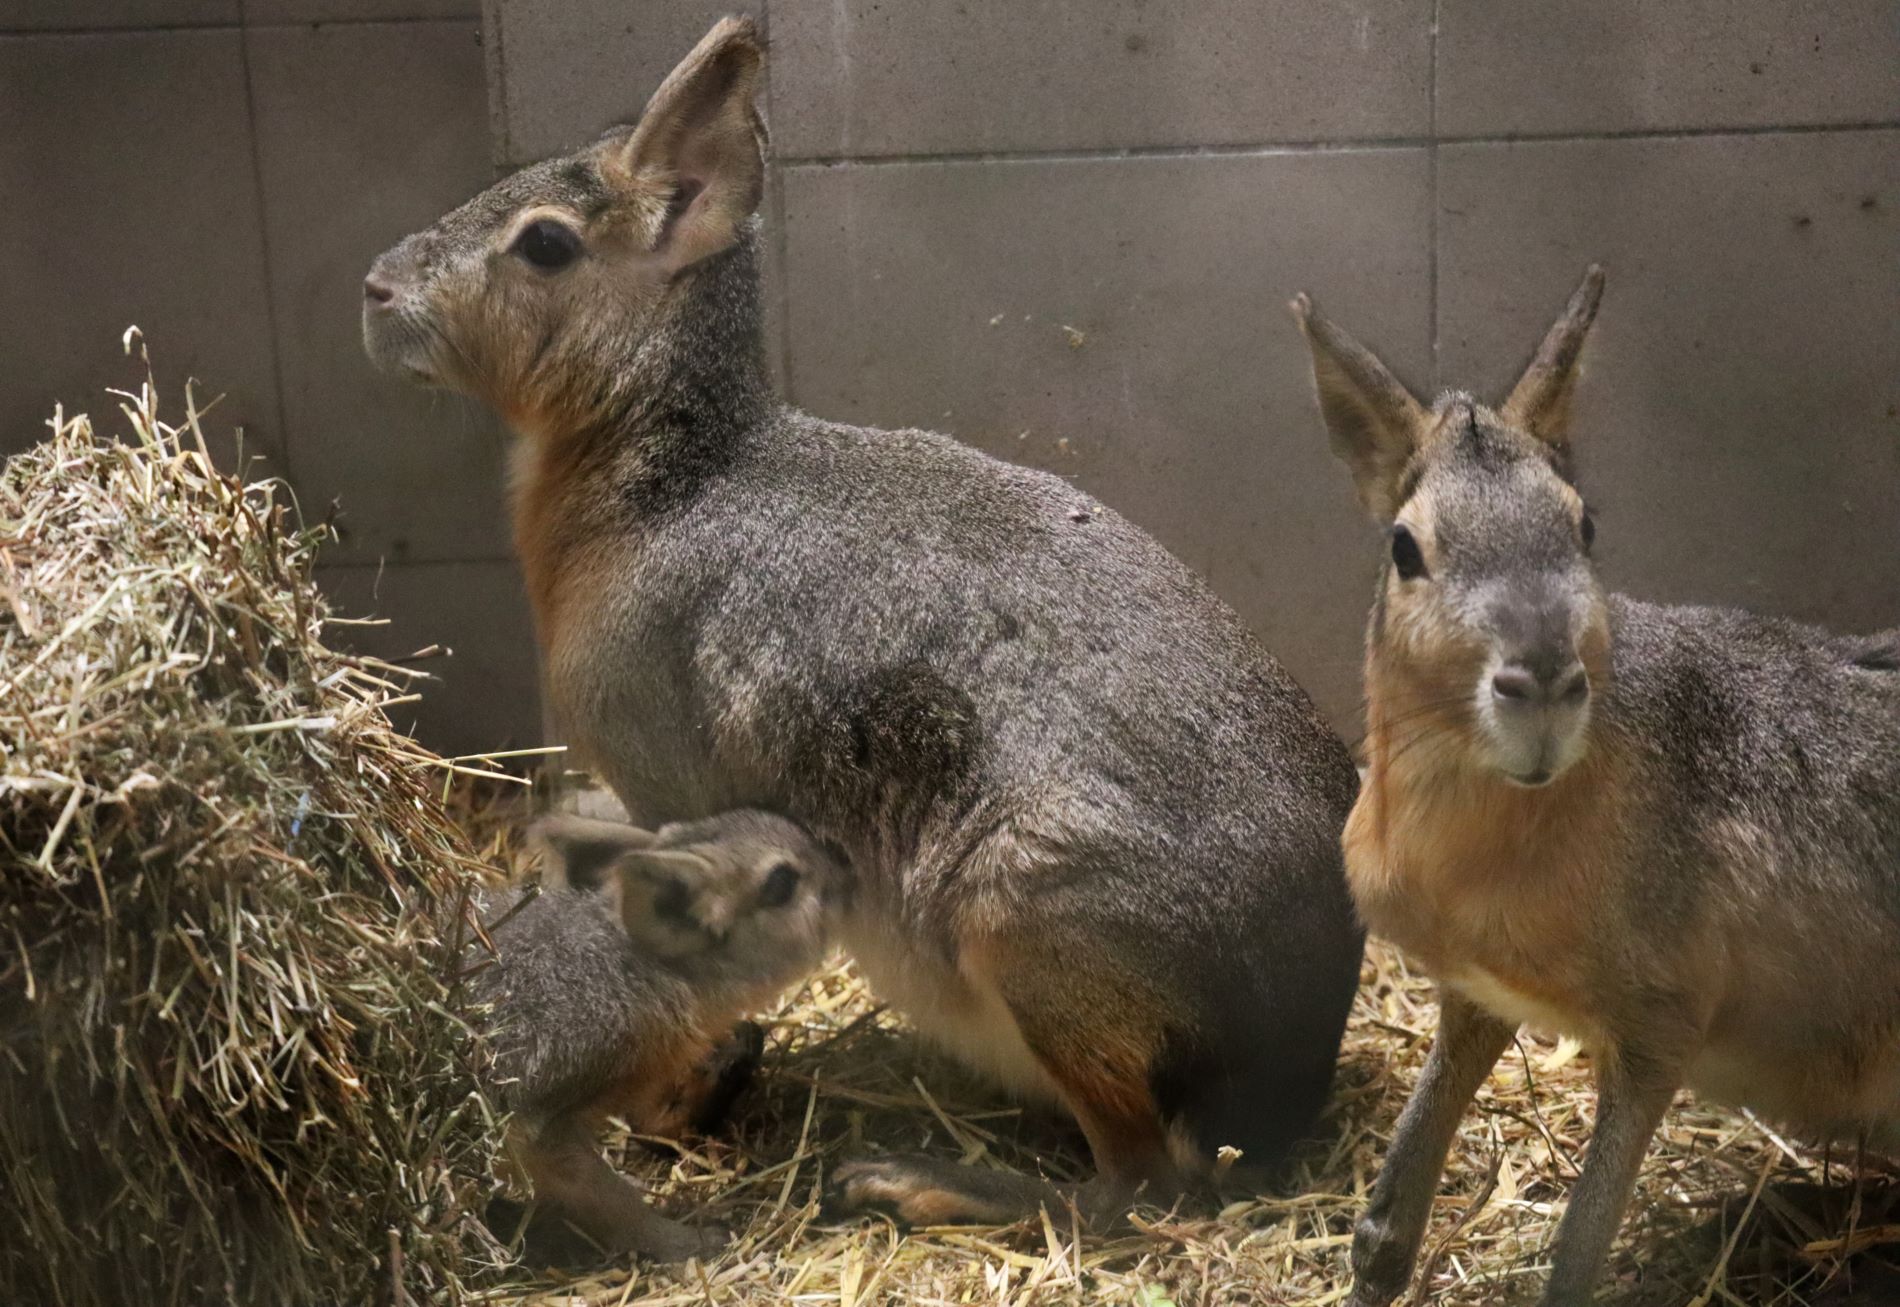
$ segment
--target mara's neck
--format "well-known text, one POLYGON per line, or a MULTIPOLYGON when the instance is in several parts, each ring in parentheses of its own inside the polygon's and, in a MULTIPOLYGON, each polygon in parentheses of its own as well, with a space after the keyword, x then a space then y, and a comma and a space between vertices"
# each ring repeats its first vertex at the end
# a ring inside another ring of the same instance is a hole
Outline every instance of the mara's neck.
POLYGON ((1611 723, 1592 723, 1590 746, 1578 761, 1545 787, 1516 787, 1482 763, 1466 724, 1450 720, 1424 722, 1424 708, 1384 697, 1369 675, 1367 777, 1342 838, 1347 878, 1359 914, 1370 930, 1394 941, 1441 979, 1469 976, 1474 967, 1516 993, 1541 995, 1545 1011, 1587 1011, 1565 995, 1559 972, 1586 954, 1596 906, 1627 873, 1632 804, 1640 788, 1632 758, 1611 723))
POLYGON ((1444 706, 1369 663, 1367 681, 1366 775, 1350 832, 1361 853, 1382 862, 1405 862, 1409 852, 1431 846, 1449 854, 1456 848, 1494 863, 1538 863, 1546 846, 1571 841, 1585 828, 1616 820, 1614 810, 1625 795, 1623 754, 1614 725, 1600 703, 1589 727, 1589 743, 1584 756, 1548 785, 1532 788, 1513 784, 1480 758, 1475 726, 1463 705, 1444 706))
POLYGON ((759 228, 756 219, 747 225, 734 247, 700 264, 675 282, 656 305, 630 357, 600 380, 606 393, 597 418, 576 435, 640 453, 642 461, 657 464, 687 453, 687 448, 745 436, 766 422, 778 406, 766 359, 758 256, 759 228))
POLYGON ((597 470, 613 464, 636 479, 657 484, 718 464, 723 453, 767 424, 778 406, 765 358, 756 222, 748 226, 735 246, 682 274, 638 320, 575 330, 574 356, 534 389, 551 397, 537 403, 534 416, 518 415, 528 476, 557 474, 578 464, 597 470))
POLYGON ((778 406, 765 357, 755 220, 733 248, 697 266, 669 287, 644 322, 626 329, 635 340, 621 358, 581 360, 586 372, 564 388, 581 398, 567 417, 547 420, 541 430, 522 422, 514 459, 512 495, 515 540, 537 612, 545 626, 566 562, 608 533, 630 533, 689 506, 773 425, 778 406))

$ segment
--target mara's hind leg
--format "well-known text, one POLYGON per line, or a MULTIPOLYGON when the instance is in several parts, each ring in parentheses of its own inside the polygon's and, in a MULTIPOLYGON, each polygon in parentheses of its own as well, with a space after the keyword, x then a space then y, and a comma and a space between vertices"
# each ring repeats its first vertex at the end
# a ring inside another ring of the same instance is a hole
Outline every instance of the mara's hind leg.
POLYGON ((1087 1136, 1098 1175, 1081 1186, 1059 1186, 1034 1178, 923 1157, 899 1157, 848 1163, 835 1173, 831 1201, 839 1210, 882 1210, 910 1224, 1007 1223, 1071 1202, 1092 1222, 1118 1216, 1137 1195, 1165 1204, 1181 1194, 1189 1178, 1178 1166, 1151 1082, 1163 1041, 1162 1003, 1136 978, 1110 964, 1110 950, 1097 940, 1066 948, 1061 938, 991 937, 965 946, 959 967, 974 988, 999 995, 1019 1035, 1087 1136))
POLYGON ((647 1203, 638 1185, 609 1165, 599 1152, 593 1130, 576 1114, 557 1117, 532 1131, 511 1132, 510 1155, 532 1183, 537 1203, 545 1204, 609 1256, 632 1253, 662 1262, 676 1262, 712 1253, 727 1243, 726 1231, 712 1226, 693 1226, 666 1217, 647 1203))
POLYGON ((1063 1187, 1031 1176, 967 1165, 946 1159, 921 1155, 900 1155, 884 1158, 847 1161, 834 1172, 826 1197, 826 1208, 837 1214, 884 1212, 907 1226, 975 1225, 1008 1225, 1045 1207, 1054 1212, 1079 1199, 1074 1186, 1063 1187))
POLYGON ((1358 983, 1360 950, 1349 931, 1329 939, 1316 932, 1242 968, 1210 969, 1194 979, 1194 1017, 1177 1029, 1163 1050, 1153 1079, 1156 1098, 1179 1146, 1207 1167, 1224 1147, 1237 1151, 1236 1164, 1224 1172, 1224 1186, 1257 1193, 1283 1180, 1300 1144, 1312 1138, 1331 1096, 1343 1034, 1358 983))

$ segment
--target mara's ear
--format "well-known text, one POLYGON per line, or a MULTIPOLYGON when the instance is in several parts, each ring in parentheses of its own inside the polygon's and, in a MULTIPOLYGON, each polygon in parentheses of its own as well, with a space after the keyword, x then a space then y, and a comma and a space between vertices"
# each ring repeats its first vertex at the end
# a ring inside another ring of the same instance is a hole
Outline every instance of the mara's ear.
POLYGON ((692 888, 705 880, 710 867, 703 857, 684 849, 646 848, 628 853, 614 862, 608 874, 611 885, 609 903, 631 937, 646 938, 655 917, 667 918, 670 925, 681 925, 678 915, 690 900, 692 888), (687 887, 683 896, 680 887, 687 887))
POLYGON ((1401 506, 1400 491, 1403 476, 1428 422, 1426 410, 1374 354, 1332 323, 1316 313, 1308 296, 1299 294, 1290 306, 1309 346, 1317 396, 1334 454, 1348 465, 1362 503, 1379 522, 1390 522, 1401 506))
POLYGON ((637 126, 608 156, 605 172, 627 189, 643 210, 643 224, 652 249, 673 273, 731 246, 763 195, 764 127, 753 102, 765 51, 752 19, 729 17, 720 21, 668 76, 652 96, 637 126))
POLYGON ((1537 437, 1566 458, 1569 451, 1569 412, 1577 378, 1581 352, 1599 305, 1606 279, 1602 267, 1593 264, 1569 299, 1561 316, 1551 327, 1499 412, 1507 422, 1537 437))
POLYGON ((648 847, 630 853, 618 862, 617 868, 629 877, 638 877, 658 881, 679 881, 690 882, 702 880, 708 875, 710 865, 705 857, 688 849, 648 847))
POLYGON ((629 854, 647 850, 654 840, 653 834, 628 824, 562 815, 541 818, 530 830, 531 843, 544 854, 543 884, 585 891, 619 887, 611 873, 615 865, 629 854))

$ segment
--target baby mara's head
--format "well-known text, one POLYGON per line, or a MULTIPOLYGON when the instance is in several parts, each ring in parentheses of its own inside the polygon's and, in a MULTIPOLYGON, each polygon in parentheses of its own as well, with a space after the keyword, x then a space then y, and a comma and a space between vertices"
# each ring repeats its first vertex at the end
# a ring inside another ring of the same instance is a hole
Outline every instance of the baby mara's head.
POLYGON ((630 825, 560 816, 543 819, 534 830, 535 841, 545 853, 544 884, 604 895, 639 950, 684 972, 714 975, 742 970, 761 981, 787 979, 816 965, 828 946, 835 917, 851 892, 852 880, 844 855, 785 818, 755 810, 735 810, 700 821, 671 824, 651 833, 630 825))

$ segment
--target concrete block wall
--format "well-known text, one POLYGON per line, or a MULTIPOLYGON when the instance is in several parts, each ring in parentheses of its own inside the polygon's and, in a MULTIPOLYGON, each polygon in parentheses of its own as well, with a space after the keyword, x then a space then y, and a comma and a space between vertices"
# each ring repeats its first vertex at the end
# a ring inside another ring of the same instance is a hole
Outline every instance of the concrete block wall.
POLYGON ((1456 385, 1497 398, 1591 260, 1607 264, 1611 280, 1579 408, 1581 456, 1611 583, 1655 599, 1743 604, 1854 629, 1900 623, 1900 15, 1891 0, 1277 0, 961 0, 956 5, 857 0, 486 0, 497 152, 509 164, 545 156, 636 114, 650 88, 719 14, 739 7, 762 17, 774 50, 766 111, 773 134, 774 332, 787 397, 827 418, 940 428, 1004 457, 1061 472, 1150 529, 1233 602, 1349 734, 1357 732, 1359 641, 1379 545, 1326 449, 1286 299, 1304 288, 1423 392, 1456 385))
POLYGON ((457 649, 418 718, 432 744, 459 753, 537 737, 533 650, 502 520, 502 432, 475 406, 376 377, 356 345, 358 280, 374 253, 515 164, 572 146, 635 114, 661 76, 721 12, 750 7, 775 45, 767 109, 777 149, 768 199, 775 357, 789 398, 825 417, 931 427, 1071 478, 1152 530, 1231 600, 1349 732, 1356 732, 1357 644, 1378 545, 1326 451, 1285 300, 1305 288, 1419 387, 1503 387, 1588 261, 1604 260, 1612 278, 1578 420, 1610 580, 1645 596, 1748 604, 1850 628, 1900 623, 1900 20, 1891 0, 1102 0, 962 0, 956 5, 857 0, 485 0, 297 0, 0 0, 0 453, 28 441, 56 398, 97 403, 104 385, 131 379, 117 342, 128 322, 145 328, 168 390, 192 374, 227 394, 221 411, 316 514, 337 499, 345 537, 323 574, 344 605, 393 619, 362 639, 385 654, 439 642, 457 649))
POLYGON ((355 631, 355 642, 387 656, 443 643, 457 655, 434 665, 443 679, 411 719, 437 748, 454 753, 534 741, 540 734, 533 651, 503 520, 499 478, 504 435, 478 408, 374 375, 358 345, 359 282, 373 254, 482 186, 492 177, 479 12, 473 0, 0 0, 0 402, 0 454, 32 441, 56 401, 109 414, 107 386, 135 384, 141 375, 120 353, 120 332, 134 322, 145 332, 166 400, 180 401, 185 377, 201 378, 200 399, 223 392, 210 425, 242 424, 247 452, 290 480, 307 515, 320 518, 335 500, 343 539, 327 553, 324 583, 351 613, 387 615, 392 625, 355 631))

